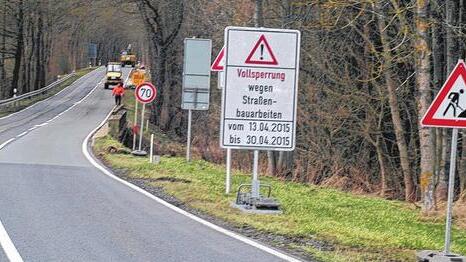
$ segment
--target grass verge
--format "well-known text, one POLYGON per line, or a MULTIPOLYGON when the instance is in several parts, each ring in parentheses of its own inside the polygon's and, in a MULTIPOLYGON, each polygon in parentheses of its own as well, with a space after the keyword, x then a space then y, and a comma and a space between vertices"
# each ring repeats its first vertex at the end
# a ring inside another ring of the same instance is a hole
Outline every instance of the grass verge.
POLYGON ((9 108, 6 110, 0 111, 0 117, 2 117, 21 110, 34 104, 40 101, 48 98, 54 95, 73 83, 74 82, 81 77, 95 69, 96 68, 87 68, 76 71, 76 74, 63 82, 59 85, 51 89, 48 93, 36 96, 31 99, 26 99, 22 101, 19 101, 17 105, 13 108, 9 108))
MULTIPOLYGON (((175 197, 190 207, 212 216, 228 222, 238 228, 251 227, 258 231, 273 235, 286 236, 310 240, 301 243, 312 243, 313 240, 327 242, 331 248, 323 248, 319 245, 290 243, 293 248, 302 250, 321 261, 414 261, 414 250, 428 249, 441 250, 443 246, 444 221, 428 220, 420 217, 419 210, 403 202, 386 200, 367 196, 357 196, 331 189, 285 181, 267 177, 262 178, 263 183, 267 183, 273 186, 273 196, 279 200, 284 211, 282 215, 263 215, 245 214, 229 206, 236 196, 224 194, 224 167, 200 160, 196 160, 189 164, 181 157, 163 157, 159 165, 149 164, 147 158, 138 158, 127 154, 109 153, 108 147, 123 148, 121 144, 107 136, 96 140, 94 147, 95 154, 111 167, 122 171, 129 179, 142 179, 148 185, 162 188, 166 193, 175 197)), ((466 254, 466 230, 455 228, 453 231, 452 248, 454 252, 466 254)), ((235 172, 232 181, 234 189, 242 183, 248 183, 251 177, 247 174, 235 172)))

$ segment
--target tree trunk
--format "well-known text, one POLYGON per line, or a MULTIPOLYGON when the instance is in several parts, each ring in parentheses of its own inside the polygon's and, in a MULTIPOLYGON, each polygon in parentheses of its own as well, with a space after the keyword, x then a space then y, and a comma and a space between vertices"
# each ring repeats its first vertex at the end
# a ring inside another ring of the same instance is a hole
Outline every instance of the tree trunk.
POLYGON ((163 107, 165 106, 165 90, 164 90, 166 79, 167 51, 165 47, 161 47, 157 55, 156 70, 153 72, 156 73, 152 75, 153 79, 155 78, 157 82, 158 94, 158 98, 155 102, 151 103, 151 117, 155 125, 159 125, 163 128, 166 120, 162 115, 162 111, 164 111, 163 107))
MULTIPOLYGON (((459 168, 458 172, 459 176, 459 181, 460 195, 464 192, 466 192, 466 131, 462 129, 461 134, 461 156, 459 162, 459 168)), ((464 20, 465 5, 464 0, 460 0, 459 3, 458 14, 458 24, 463 25, 465 21, 464 20)), ((464 57, 465 55, 465 50, 466 50, 464 41, 459 41, 460 45, 459 47, 459 51, 460 57, 464 57)), ((466 33, 464 29, 462 29, 461 34, 462 34, 466 33)))
MULTIPOLYGON (((447 0, 445 5, 446 21, 446 61, 447 69, 446 77, 452 71, 457 61, 456 48, 456 40, 452 26, 456 25, 456 17, 455 12, 456 8, 456 4, 454 0, 447 0)), ((443 146, 441 160, 439 181, 436 190, 436 194, 439 200, 445 201, 447 199, 448 177, 446 168, 448 160, 450 140, 449 137, 450 132, 445 128, 443 132, 442 144, 443 146)))
MULTIPOLYGON (((23 0, 19 0, 18 5, 18 13, 16 18, 17 22, 18 31, 17 32, 17 39, 16 44, 15 57, 13 73, 12 84, 11 83, 12 89, 14 89, 18 89, 18 85, 20 76, 21 63, 22 59, 24 44, 24 37, 23 33, 24 29, 24 19, 23 4, 23 0)), ((10 96, 14 95, 13 94, 13 90, 11 90, 10 96)))
POLYGON ((274 176, 276 175, 277 167, 276 155, 274 151, 269 150, 268 152, 267 150, 267 174, 270 176, 274 176))
POLYGON ((447 183, 448 179, 447 174, 447 167, 448 158, 450 151, 449 144, 451 132, 449 132, 449 129, 442 129, 441 132, 441 144, 440 142, 441 147, 439 150, 441 154, 440 158, 439 171, 439 179, 436 188, 436 197, 438 201, 446 201, 447 197, 447 190, 448 188, 447 183))
POLYGON ((41 49, 42 49, 42 18, 42 14, 41 7, 38 7, 37 31, 34 38, 35 40, 35 49, 34 51, 36 60, 35 69, 35 73, 34 90, 36 90, 42 87, 41 85, 42 81, 42 73, 43 61, 41 49))
POLYGON ((33 64, 34 58, 34 52, 36 45, 36 41, 34 41, 34 36, 35 32, 34 27, 34 20, 33 22, 31 17, 27 24, 27 25, 25 41, 24 47, 25 45, 25 53, 24 55, 25 59, 23 65, 24 68, 23 73, 23 92, 27 92, 31 91, 31 84, 30 86, 33 71, 34 71, 31 65, 33 64))
MULTIPOLYGON (((416 69, 417 67, 416 80, 419 94, 417 102, 419 121, 427 111, 431 101, 431 94, 430 81, 431 77, 430 70, 430 48, 428 45, 428 30, 429 26, 428 15, 428 2, 423 0, 417 0, 416 9, 416 25, 417 41, 415 42, 416 60, 416 69)), ((423 204, 422 208, 424 212, 432 212, 435 208, 433 170, 434 156, 433 143, 432 128, 423 127, 419 125, 419 140, 421 157, 420 162, 421 175, 420 176, 420 182, 423 204)))
MULTIPOLYGON (((5 90, 1 90, 0 96, 2 96, 2 98, 7 98, 9 93, 8 91, 8 87, 6 83, 6 79, 5 60, 5 54, 4 52, 0 52, 0 83, 3 83, 3 89, 5 90)), ((2 25, 1 32, 5 32, 6 26, 6 17, 7 13, 6 8, 6 0, 3 1, 2 20, 2 25)), ((0 47, 1 51, 6 49, 6 37, 3 33, 1 37, 0 47)))
POLYGON ((384 70, 385 83, 388 91, 389 104, 395 133, 397 146, 399 151, 400 158, 400 162, 403 174, 405 189, 405 201, 416 201, 415 187, 409 161, 408 150, 404 133, 404 130, 400 114, 398 98, 396 92, 396 83, 393 77, 394 73, 392 71, 392 57, 389 42, 389 38, 385 28, 386 26, 385 18, 382 14, 382 8, 380 7, 381 3, 376 1, 375 4, 375 10, 378 15, 377 18, 377 24, 380 36, 380 40, 383 48, 384 70))
POLYGON ((378 135, 376 139, 376 145, 375 145, 379 167, 380 177, 380 196, 382 197, 386 197, 387 187, 386 167, 385 166, 383 150, 381 144, 381 137, 378 135))
POLYGON ((255 6, 254 19, 254 23, 255 27, 262 27, 264 26, 263 11, 263 0, 255 0, 255 6))

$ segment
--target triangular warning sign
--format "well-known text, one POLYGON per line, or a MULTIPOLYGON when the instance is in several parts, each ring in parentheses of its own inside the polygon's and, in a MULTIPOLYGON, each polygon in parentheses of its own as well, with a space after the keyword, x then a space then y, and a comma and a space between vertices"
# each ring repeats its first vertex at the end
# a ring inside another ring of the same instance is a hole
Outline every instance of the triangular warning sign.
POLYGON ((219 53, 213 63, 211 67, 211 71, 223 71, 224 69, 225 60, 224 57, 225 51, 225 47, 222 47, 221 51, 219 53))
POLYGON ((245 62, 247 64, 272 65, 278 65, 278 62, 269 44, 264 35, 261 35, 259 39, 248 56, 245 62))
POLYGON ((466 66, 463 60, 459 60, 456 66, 435 98, 421 121, 422 126, 446 127, 457 128, 466 128, 466 66))

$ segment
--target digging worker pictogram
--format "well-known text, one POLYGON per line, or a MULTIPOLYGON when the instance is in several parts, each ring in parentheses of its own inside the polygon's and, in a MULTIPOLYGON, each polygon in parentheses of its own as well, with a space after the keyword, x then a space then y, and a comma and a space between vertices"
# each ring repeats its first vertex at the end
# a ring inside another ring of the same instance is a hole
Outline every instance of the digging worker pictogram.
POLYGON ((459 92, 452 92, 448 95, 448 99, 450 99, 450 101, 448 105, 443 114, 445 116, 451 108, 453 111, 453 116, 456 117, 457 108, 462 111, 465 109, 462 109, 459 105, 459 100, 460 94, 463 94, 465 90, 461 89, 460 88, 459 92))

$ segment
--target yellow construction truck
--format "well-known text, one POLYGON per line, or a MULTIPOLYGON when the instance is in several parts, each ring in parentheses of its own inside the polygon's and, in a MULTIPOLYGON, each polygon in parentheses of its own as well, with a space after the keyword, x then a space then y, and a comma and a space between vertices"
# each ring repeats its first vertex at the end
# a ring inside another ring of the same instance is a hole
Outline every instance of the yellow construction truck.
POLYGON ((126 50, 122 51, 121 54, 120 58, 121 66, 124 67, 127 65, 131 65, 133 68, 135 67, 137 62, 137 58, 135 54, 132 51, 132 49, 131 44, 129 44, 126 50))
POLYGON ((116 85, 120 82, 122 81, 122 74, 121 67, 120 63, 116 62, 109 62, 107 66, 106 79, 105 83, 104 84, 104 88, 107 89, 111 86, 116 85))

